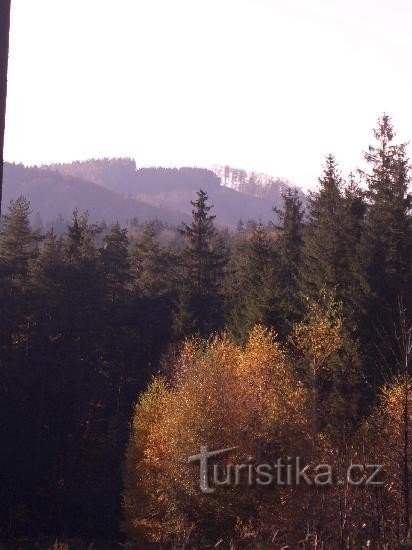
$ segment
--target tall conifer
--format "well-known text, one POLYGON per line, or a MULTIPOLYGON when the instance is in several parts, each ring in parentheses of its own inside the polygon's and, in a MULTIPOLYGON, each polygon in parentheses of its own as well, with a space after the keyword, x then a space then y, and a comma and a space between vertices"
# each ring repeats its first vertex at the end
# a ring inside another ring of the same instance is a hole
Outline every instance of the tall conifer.
POLYGON ((224 267, 227 261, 227 255, 225 246, 214 225, 215 216, 210 214, 211 206, 207 204, 208 197, 206 192, 200 190, 197 194, 198 198, 191 202, 193 209, 192 213, 193 219, 191 225, 185 224, 181 231, 186 243, 182 256, 182 285, 180 295, 180 303, 178 319, 179 330, 185 333, 191 333, 198 332, 204 335, 223 326, 223 307, 222 286, 224 267))

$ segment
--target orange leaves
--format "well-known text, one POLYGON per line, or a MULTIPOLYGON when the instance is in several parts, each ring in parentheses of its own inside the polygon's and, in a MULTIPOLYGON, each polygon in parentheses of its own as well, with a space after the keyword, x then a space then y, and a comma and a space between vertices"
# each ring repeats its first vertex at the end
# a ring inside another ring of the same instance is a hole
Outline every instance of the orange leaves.
POLYGON ((381 412, 387 419, 394 429, 400 426, 404 421, 403 416, 404 412, 405 400, 408 396, 410 402, 409 405, 409 422, 412 422, 412 381, 409 377, 406 381, 403 377, 398 377, 392 384, 385 387, 381 393, 381 412))
POLYGON ((339 423, 339 399, 335 404, 338 429, 342 427, 341 437, 337 437, 328 414, 321 416, 327 393, 325 389, 340 373, 339 360, 345 361, 339 307, 326 295, 322 303, 309 303, 307 317, 293 331, 291 339, 303 360, 296 366, 277 340, 275 332, 259 325, 253 328, 244 347, 237 345, 224 333, 206 340, 194 338, 186 341, 173 365, 171 379, 155 378, 141 398, 136 408, 126 460, 124 502, 125 528, 132 541, 146 541, 157 544, 203 547, 220 541, 240 540, 240 548, 247 539, 273 541, 274 533, 282 533, 283 539, 278 543, 295 547, 305 535, 302 530, 311 522, 325 540, 333 540, 337 533, 349 541, 352 536, 357 548, 364 537, 373 538, 377 518, 384 523, 391 538, 403 517, 402 502, 409 501, 412 456, 410 452, 412 408, 409 398, 412 381, 401 377, 383 390, 379 404, 367 422, 360 428, 339 423), (225 468, 230 465, 274 464, 278 458, 299 457, 299 464, 331 464, 336 484, 323 491, 314 487, 277 485, 263 489, 245 482, 216 487, 214 495, 204 495, 199 488, 199 467, 188 463, 188 457, 199 453, 201 445, 210 450, 237 447, 222 457, 215 457, 206 476, 211 480, 213 464, 220 467, 219 480, 226 477, 225 468), (369 472, 368 465, 383 464, 389 482, 381 490, 353 487, 348 483, 347 472, 351 463, 363 473, 369 472), (297 376, 300 366, 311 366, 312 377, 304 383, 297 376), (323 526, 317 525, 317 518, 322 518, 323 526))
MULTIPOLYGON (((259 526, 265 531, 270 524, 296 531, 305 516, 308 496, 302 488, 278 487, 266 492, 240 486, 221 487, 212 497, 202 494, 199 489, 199 470, 188 463, 188 457, 197 454, 202 445, 211 450, 236 447, 229 455, 217 460, 222 468, 229 464, 256 464, 273 463, 280 457, 300 457, 304 463, 313 459, 313 415, 317 413, 313 384, 317 384, 318 373, 327 373, 332 363, 332 355, 342 347, 342 323, 337 305, 326 294, 319 303, 308 303, 308 317, 294 328, 291 340, 305 360, 310 363, 313 377, 308 386, 296 376, 297 370, 286 350, 279 344, 274 331, 258 325, 252 329, 244 346, 237 345, 224 333, 204 340, 195 337, 184 342, 180 353, 173 363, 171 380, 155 379, 137 405, 128 453, 125 495, 126 530, 132 538, 138 533, 151 542, 181 543, 193 532, 206 534, 212 527, 217 540, 224 533, 236 533, 236 526, 249 524, 252 531, 259 526)), ((320 431, 316 435, 319 454, 325 457, 334 456, 328 434, 320 431)))
POLYGON ((343 342, 342 337, 342 319, 339 314, 339 306, 333 301, 333 297, 324 293, 320 302, 309 302, 308 307, 308 313, 305 320, 294 327, 290 338, 292 343, 300 353, 310 359, 310 363, 314 373, 327 367, 327 361, 331 355, 341 347, 343 342))
POLYGON ((402 530, 407 531, 409 522, 410 481, 412 476, 412 379, 405 375, 397 377, 381 390, 378 402, 372 413, 363 426, 361 432, 363 453, 367 459, 383 465, 384 469, 385 488, 383 493, 386 528, 399 533, 399 526, 403 525, 402 530))
POLYGON ((240 489, 224 491, 216 498, 207 500, 199 492, 198 472, 187 464, 187 457, 198 452, 201 444, 213 449, 235 446, 239 448, 229 456, 231 461, 273 460, 283 452, 285 456, 307 439, 308 427, 304 412, 308 397, 304 387, 296 378, 286 354, 277 341, 275 333, 261 326, 255 326, 244 349, 233 343, 225 333, 207 340, 191 339, 185 342, 173 370, 174 374, 170 383, 160 378, 154 379, 137 405, 128 453, 125 498, 126 529, 132 537, 137 522, 148 540, 158 542, 164 537, 170 541, 174 536, 183 537, 194 516, 201 522, 204 515, 211 514, 215 521, 227 521, 244 501, 253 498, 253 493, 244 493, 240 489), (141 513, 141 502, 146 503, 146 510, 141 513), (148 512, 152 519, 148 524, 148 512), (141 521, 135 519, 141 515, 141 521))
POLYGON ((374 444, 377 453, 384 457, 387 457, 387 462, 395 463, 399 463, 399 456, 402 452, 405 437, 412 442, 412 379, 401 376, 396 378, 393 382, 382 389, 378 405, 366 424, 368 436, 374 444))

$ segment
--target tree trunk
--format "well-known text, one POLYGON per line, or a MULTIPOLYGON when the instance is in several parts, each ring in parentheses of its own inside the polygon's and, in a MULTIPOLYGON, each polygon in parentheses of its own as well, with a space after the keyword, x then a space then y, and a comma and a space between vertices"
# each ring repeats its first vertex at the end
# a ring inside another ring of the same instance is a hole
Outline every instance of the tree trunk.
POLYGON ((3 156, 4 140, 5 120, 6 106, 7 84, 7 70, 8 64, 9 42, 10 12, 11 0, 0 0, 0 214, 1 212, 2 195, 3 173, 3 156))

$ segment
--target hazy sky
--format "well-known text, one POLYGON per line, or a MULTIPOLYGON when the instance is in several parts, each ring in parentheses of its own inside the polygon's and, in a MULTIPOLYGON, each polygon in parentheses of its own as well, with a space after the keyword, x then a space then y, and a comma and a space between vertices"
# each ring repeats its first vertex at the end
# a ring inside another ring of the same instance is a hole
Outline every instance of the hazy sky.
POLYGON ((32 164, 107 156, 133 156, 139 165, 193 165, 206 167, 219 163, 281 175, 305 187, 315 185, 325 154, 333 151, 345 171, 360 164, 362 152, 371 140, 371 130, 379 113, 386 111, 392 115, 400 140, 412 139, 412 2, 408 0, 12 0, 11 40, 5 159, 32 164))

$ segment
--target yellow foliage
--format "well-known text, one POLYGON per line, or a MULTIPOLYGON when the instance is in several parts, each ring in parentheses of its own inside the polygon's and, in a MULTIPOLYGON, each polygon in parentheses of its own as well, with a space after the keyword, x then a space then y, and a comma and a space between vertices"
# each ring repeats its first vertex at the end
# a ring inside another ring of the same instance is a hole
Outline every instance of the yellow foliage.
MULTIPOLYGON (((213 338, 208 342, 192 339, 185 343, 175 366, 173 378, 168 386, 163 379, 155 379, 137 405, 126 462, 124 510, 126 531, 132 539, 142 537, 155 543, 183 541, 193 526, 213 519, 213 523, 235 525, 243 511, 252 507, 256 516, 258 507, 262 506, 253 491, 244 491, 240 487, 223 490, 211 498, 200 493, 198 466, 188 465, 188 457, 198 453, 201 445, 206 445, 210 450, 229 447, 239 447, 226 459, 236 463, 271 461, 294 452, 303 456, 309 441, 309 431, 305 414, 307 395, 305 387, 296 378, 290 363, 272 331, 257 325, 252 332, 244 349, 236 345, 224 334, 213 338)), ((270 508, 274 514, 276 501, 280 505, 281 493, 273 488, 266 514, 270 508)))
POLYGON ((135 548, 143 548, 146 543, 205 548, 210 543, 236 546, 233 541, 269 541, 270 548, 296 547, 317 537, 330 549, 348 542, 348 547, 365 547, 385 533, 386 540, 397 540, 400 528, 406 524, 404 515, 405 489, 412 474, 410 450, 412 411, 409 401, 412 381, 399 378, 382 390, 379 404, 359 430, 344 426, 340 438, 333 437, 327 422, 314 427, 322 397, 319 382, 331 369, 334 354, 342 348, 342 321, 337 308, 330 302, 326 306, 310 302, 307 318, 293 329, 291 340, 305 361, 310 364, 313 378, 305 384, 298 379, 294 364, 277 340, 275 332, 258 325, 252 330, 244 347, 237 345, 224 333, 205 341, 194 338, 186 341, 173 365, 170 381, 156 376, 136 405, 124 470, 124 528, 135 548), (188 457, 198 454, 202 445, 211 450, 236 447, 232 452, 215 461, 222 467, 232 464, 272 464, 279 458, 300 457, 303 463, 327 464, 333 467, 334 484, 324 489, 275 485, 267 488, 248 486, 244 479, 239 485, 219 487, 214 494, 203 494, 199 487, 199 464, 188 464, 188 457), (360 472, 371 474, 367 464, 383 464, 388 482, 384 487, 357 487, 350 484, 347 475, 349 464, 356 464, 360 472))
POLYGON ((329 357, 342 346, 342 321, 331 298, 326 298, 330 301, 325 305, 318 302, 310 302, 308 306, 308 313, 306 319, 302 322, 294 326, 291 337, 291 340, 294 345, 305 357, 309 358, 312 370, 316 374, 318 370, 326 368, 329 357))
POLYGON ((387 475, 393 488, 397 487, 398 495, 401 491, 402 479, 402 464, 406 458, 410 464, 412 460, 411 446, 412 438, 412 378, 397 377, 393 382, 382 389, 378 405, 364 426, 364 435, 369 453, 373 453, 374 458, 384 464, 387 475), (408 444, 407 455, 405 455, 405 437, 408 444))

